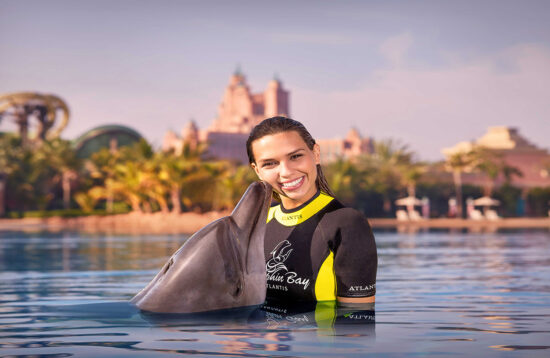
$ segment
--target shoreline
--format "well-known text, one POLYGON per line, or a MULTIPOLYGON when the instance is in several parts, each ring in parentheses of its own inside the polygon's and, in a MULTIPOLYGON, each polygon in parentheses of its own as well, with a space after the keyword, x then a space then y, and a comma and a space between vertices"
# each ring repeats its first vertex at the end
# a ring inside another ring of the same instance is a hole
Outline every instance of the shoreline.
POLYGON ((384 228, 407 227, 423 228, 448 229, 470 229, 483 228, 506 229, 530 229, 543 228, 550 229, 550 217, 542 217, 538 218, 503 218, 496 220, 478 220, 450 218, 437 218, 423 219, 416 221, 401 221, 391 218, 380 218, 368 219, 373 228, 384 228))
POLYGON ((497 220, 477 220, 449 218, 442 218, 424 219, 416 221, 400 221, 396 219, 386 218, 382 218, 368 219, 373 229, 384 230, 394 230, 402 234, 415 234, 419 232, 426 232, 432 230, 440 230, 452 232, 485 233, 496 233, 500 230, 537 230, 550 231, 550 218, 504 218, 497 220))
POLYGON ((188 212, 179 214, 163 213, 140 213, 134 212, 123 214, 101 216, 95 215, 67 218, 60 217, 40 218, 0 219, 0 231, 16 230, 29 231, 47 230, 52 231, 72 230, 93 233, 120 234, 192 234, 216 219, 229 215, 230 211, 200 213, 188 212))
MULTIPOLYGON (((150 214, 142 213, 133 213, 103 216, 94 215, 71 218, 54 217, 44 218, 0 219, 0 231, 37 231, 44 230, 53 231, 72 230, 93 233, 120 234, 192 234, 216 219, 229 215, 230 211, 210 212, 201 214, 190 212, 175 214, 154 213, 150 214)), ((400 231, 414 232, 423 229, 467 229, 473 231, 495 231, 499 229, 550 229, 550 217, 543 218, 503 218, 499 220, 475 220, 444 218, 425 219, 417 221, 401 221, 391 218, 373 218, 368 220, 373 229, 396 229, 400 231)))

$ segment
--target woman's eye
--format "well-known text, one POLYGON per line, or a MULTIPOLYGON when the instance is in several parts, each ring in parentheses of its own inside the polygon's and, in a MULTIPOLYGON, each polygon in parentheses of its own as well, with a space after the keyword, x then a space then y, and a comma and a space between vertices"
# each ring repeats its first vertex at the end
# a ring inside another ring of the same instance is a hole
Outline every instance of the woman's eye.
POLYGON ((302 154, 293 154, 291 157, 291 159, 296 159, 302 156, 302 154))
POLYGON ((270 167, 276 164, 273 162, 264 162, 262 165, 262 167, 270 167))

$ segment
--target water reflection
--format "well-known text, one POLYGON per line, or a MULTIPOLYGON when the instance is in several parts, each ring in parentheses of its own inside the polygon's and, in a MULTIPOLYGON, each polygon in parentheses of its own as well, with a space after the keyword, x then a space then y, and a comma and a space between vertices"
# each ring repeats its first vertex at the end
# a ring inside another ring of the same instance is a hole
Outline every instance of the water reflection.
POLYGON ((187 235, 167 236, 119 236, 92 234, 80 234, 72 232, 53 233, 49 232, 27 233, 0 232, 0 252, 2 256, 0 263, 0 270, 21 271, 51 271, 102 270, 106 271, 119 270, 139 270, 156 268, 183 244, 188 237, 187 235))
POLYGON ((155 326, 173 332, 177 331, 187 333, 195 331, 196 327, 208 327, 207 332, 212 335, 222 339, 215 339, 214 343, 220 346, 220 352, 242 356, 251 351, 274 352, 286 352, 291 350, 290 342, 295 341, 295 336, 298 331, 302 337, 307 334, 309 340, 327 343, 333 343, 336 336, 354 338, 362 337, 363 344, 370 339, 375 339, 375 320, 374 305, 369 305, 358 308, 350 307, 346 308, 337 306, 334 302, 323 302, 315 304, 292 304, 281 302, 267 302, 261 306, 242 308, 195 314, 182 314, 178 315, 141 312, 141 318, 155 326))
POLYGON ((524 232, 470 233, 462 231, 438 232, 420 230, 415 233, 376 232, 379 255, 378 289, 376 309, 347 309, 328 303, 312 306, 291 305, 269 302, 261 307, 191 316, 151 315, 136 310, 127 301, 155 275, 166 260, 186 240, 185 236, 147 236, 81 235, 73 232, 43 233, 0 232, 0 355, 41 355, 66 356, 107 355, 148 356, 160 353, 169 356, 189 355, 262 357, 267 356, 361 356, 373 352, 391 356, 435 355, 440 356, 497 356, 516 352, 543 357, 548 355, 547 341, 550 337, 550 238, 547 232, 524 232))
MULTIPOLYGON (((361 338, 364 345, 366 339, 374 337, 374 311, 359 311, 355 309, 341 309, 330 303, 319 304, 313 312, 305 311, 309 306, 283 308, 279 305, 243 308, 198 314, 162 314, 141 312, 127 302, 110 302, 95 304, 39 307, 40 315, 34 321, 18 322, 12 319, 10 324, 38 325, 42 327, 24 331, 2 328, 6 341, 0 348, 43 352, 47 348, 67 348, 69 352, 87 347, 97 347, 128 350, 135 352, 145 351, 161 353, 241 356, 252 357, 277 355, 283 352, 292 352, 296 342, 313 344, 307 350, 312 353, 321 348, 314 344, 323 343, 322 349, 329 347, 340 349, 335 344, 333 337, 361 338), (287 313, 277 315, 279 323, 273 328, 270 312, 274 310, 287 313), (155 330, 153 336, 147 333, 155 330)), ((322 351, 318 351, 319 356, 325 355, 322 351)))

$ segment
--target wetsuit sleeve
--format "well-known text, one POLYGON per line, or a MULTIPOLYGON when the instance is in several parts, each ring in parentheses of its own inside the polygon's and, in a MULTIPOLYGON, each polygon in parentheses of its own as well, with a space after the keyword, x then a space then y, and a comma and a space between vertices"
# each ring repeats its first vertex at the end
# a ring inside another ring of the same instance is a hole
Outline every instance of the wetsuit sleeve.
POLYGON ((336 276, 337 292, 337 296, 344 297, 367 297, 375 295, 376 289, 377 257, 377 251, 373 233, 369 224, 365 217, 359 212, 350 208, 346 208, 338 211, 339 217, 335 217, 333 222, 339 222, 334 255, 334 271, 336 276))

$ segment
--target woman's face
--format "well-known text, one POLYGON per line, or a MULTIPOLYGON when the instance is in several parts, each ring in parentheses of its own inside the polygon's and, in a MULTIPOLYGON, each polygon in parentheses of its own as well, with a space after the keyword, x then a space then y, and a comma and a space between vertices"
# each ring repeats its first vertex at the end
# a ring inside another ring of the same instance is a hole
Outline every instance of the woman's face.
POLYGON ((262 137, 252 142, 252 150, 255 160, 252 166, 259 178, 270 184, 276 192, 280 194, 281 200, 285 209, 292 209, 301 205, 314 196, 317 190, 316 184, 317 174, 316 165, 320 163, 320 152, 319 147, 316 143, 313 150, 309 149, 304 141, 296 131, 288 131, 262 137))

